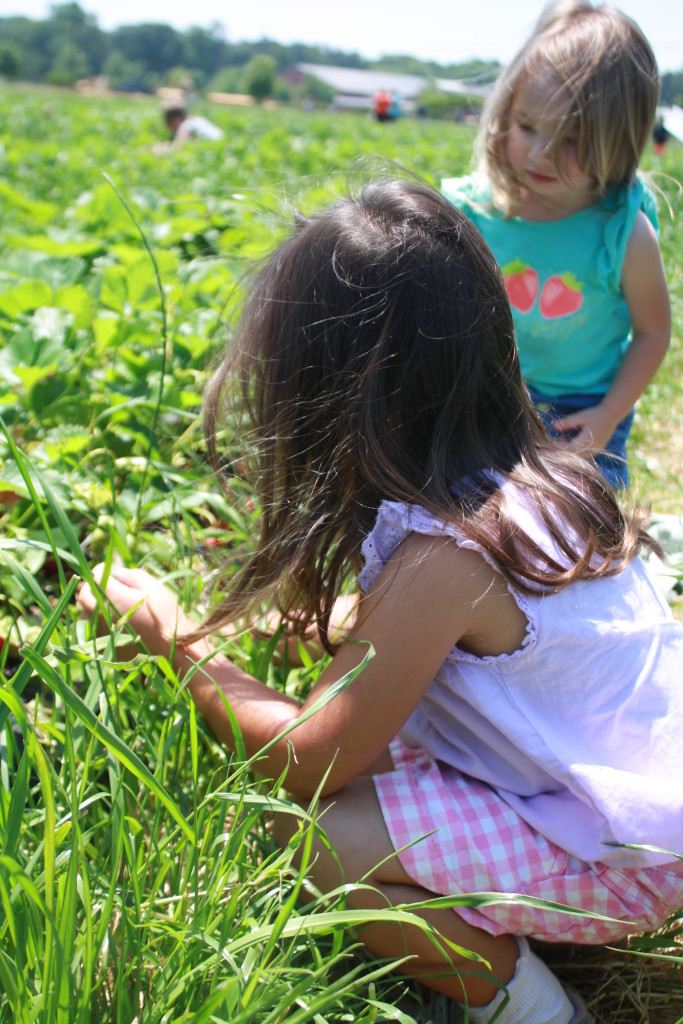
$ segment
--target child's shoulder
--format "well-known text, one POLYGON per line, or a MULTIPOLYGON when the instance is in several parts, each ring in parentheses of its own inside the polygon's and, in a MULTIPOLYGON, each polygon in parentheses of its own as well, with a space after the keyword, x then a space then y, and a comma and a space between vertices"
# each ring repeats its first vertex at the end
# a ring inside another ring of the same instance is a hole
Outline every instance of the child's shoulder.
MULTIPOLYGON (((368 592, 376 582, 386 564, 398 548, 412 535, 435 538, 451 538, 462 552, 474 553, 498 573, 501 569, 496 557, 497 546, 494 540, 490 545, 480 539, 476 540, 463 523, 459 523, 457 515, 435 515, 420 505, 384 500, 379 506, 374 525, 363 541, 361 548, 364 566, 358 576, 358 583, 363 591, 368 592)), ((562 549, 544 521, 540 510, 527 490, 508 478, 492 474, 488 477, 505 509, 506 518, 514 524, 518 533, 528 538, 533 548, 545 553, 532 568, 542 568, 547 557, 569 569, 572 561, 562 549)), ((580 550, 582 542, 568 521, 565 525, 566 537, 580 550)))
POLYGON ((468 212, 494 209, 490 181, 485 175, 476 172, 465 176, 442 179, 440 187, 442 194, 457 207, 468 212))
MULTIPOLYGON (((458 523, 456 514, 452 516, 435 514, 420 505, 384 500, 379 506, 374 525, 361 545, 364 567, 357 578, 361 588, 366 592, 374 585, 382 570, 398 547, 412 535, 419 535, 429 538, 450 538, 461 551, 474 553, 498 571, 497 564, 490 550, 473 539, 463 525, 458 523)), ((520 528, 538 544, 544 546, 548 544, 547 530, 543 526, 536 510, 518 486, 506 479, 491 473, 487 483, 500 492, 512 518, 518 523, 520 528)), ((558 557, 562 556, 553 546, 552 553, 558 557)), ((468 481, 463 488, 468 492, 471 487, 468 481)), ((452 490, 455 495, 461 489, 454 486, 452 490)))
POLYGON ((637 175, 631 184, 625 185, 618 185, 609 189, 599 204, 607 213, 612 215, 623 224, 624 228, 630 230, 641 211, 658 231, 658 223, 657 206, 655 196, 647 181, 637 175))
POLYGON ((655 198, 648 186, 640 177, 636 177, 631 185, 611 188, 599 203, 605 215, 603 234, 603 243, 599 254, 598 267, 600 281, 605 286, 620 288, 623 265, 629 241, 635 225, 644 215, 658 233, 658 222, 655 198))
POLYGON ((364 567, 359 574, 358 581, 362 589, 367 592, 375 583, 385 565, 397 549, 402 544, 412 535, 436 538, 453 538, 461 547, 474 547, 462 535, 456 524, 443 517, 438 517, 419 505, 386 500, 380 504, 374 525, 362 544, 361 553, 364 559, 364 567))

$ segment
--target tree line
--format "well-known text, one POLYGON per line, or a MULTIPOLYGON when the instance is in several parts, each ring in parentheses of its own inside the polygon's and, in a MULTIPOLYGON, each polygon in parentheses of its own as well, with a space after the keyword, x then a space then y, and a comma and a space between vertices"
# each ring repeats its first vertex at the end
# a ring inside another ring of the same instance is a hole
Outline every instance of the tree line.
MULTIPOLYGON (((52 6, 49 18, 38 20, 23 16, 0 17, 0 77, 68 86, 83 78, 105 74, 113 88, 151 92, 162 84, 175 84, 189 80, 199 89, 208 88, 223 91, 248 91, 249 79, 257 80, 256 88, 277 94, 287 90, 286 72, 299 63, 328 64, 352 68, 375 69, 433 77, 474 78, 480 82, 493 81, 500 68, 497 62, 477 61, 448 65, 421 61, 409 56, 386 56, 377 61, 367 61, 357 53, 299 43, 284 45, 266 38, 253 42, 230 43, 218 22, 208 28, 194 27, 182 32, 164 23, 128 24, 107 32, 99 27, 95 17, 73 2, 52 6)), ((315 99, 326 100, 318 83, 315 99)), ((316 93, 316 84, 308 82, 308 90, 316 93)))
MULTIPOLYGON (((265 37, 255 42, 229 42, 219 22, 207 28, 194 27, 182 32, 165 23, 128 24, 107 32, 98 26, 96 17, 84 11, 76 1, 52 6, 49 18, 37 20, 22 16, 0 17, 0 77, 68 86, 85 77, 105 75, 113 89, 153 92, 159 85, 193 83, 195 88, 229 92, 246 91, 261 99, 272 94, 282 99, 291 99, 294 89, 286 74, 299 63, 320 64, 421 75, 427 78, 454 78, 484 83, 493 81, 501 68, 499 62, 478 60, 449 64, 422 61, 409 55, 388 55, 372 62, 357 53, 300 43, 285 45, 265 37)), ((683 70, 662 75, 661 101, 663 105, 683 104, 683 70)), ((297 86, 300 94, 321 102, 330 102, 333 90, 312 75, 297 86)))

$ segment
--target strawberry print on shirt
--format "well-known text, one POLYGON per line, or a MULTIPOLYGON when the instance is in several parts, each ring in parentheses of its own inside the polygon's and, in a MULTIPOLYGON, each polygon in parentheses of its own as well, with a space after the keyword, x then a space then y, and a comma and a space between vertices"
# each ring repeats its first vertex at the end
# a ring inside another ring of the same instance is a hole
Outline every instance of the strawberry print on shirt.
MULTIPOLYGON (((545 281, 541 290, 539 302, 539 312, 544 319, 557 319, 575 314, 583 305, 582 285, 573 274, 568 271, 562 274, 553 275, 545 281)), ((516 310, 522 313, 528 313, 534 306, 539 290, 539 278, 535 269, 518 260, 506 264, 501 268, 510 304, 516 310)))
POLYGON ((551 319, 572 315, 580 309, 583 303, 583 297, 581 291, 581 282, 578 282, 573 274, 567 272, 561 275, 552 276, 544 283, 539 302, 539 311, 544 318, 551 319))
POLYGON ((513 307, 521 312, 527 312, 532 308, 538 292, 538 276, 535 270, 525 264, 520 260, 515 260, 501 268, 505 285, 510 303, 513 307))

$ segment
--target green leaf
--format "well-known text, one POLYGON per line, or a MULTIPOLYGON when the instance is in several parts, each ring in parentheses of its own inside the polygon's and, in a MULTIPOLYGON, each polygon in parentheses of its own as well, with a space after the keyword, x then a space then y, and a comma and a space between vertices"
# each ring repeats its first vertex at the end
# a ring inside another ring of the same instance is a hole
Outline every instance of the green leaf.
POLYGON ((86 261, 80 258, 51 256, 39 252, 20 249, 3 253, 0 257, 0 268, 4 269, 24 280, 33 279, 44 281, 53 289, 76 284, 85 274, 87 269, 86 261))
POLYGON ((30 312, 49 305, 52 299, 53 291, 49 284, 40 280, 27 280, 13 288, 0 291, 0 313, 13 320, 22 314, 30 312))
POLYGON ((19 558, 15 559, 6 548, 2 550, 8 542, 0 542, 0 563, 4 562, 12 572, 15 579, 22 584, 26 592, 43 610, 49 616, 52 609, 49 599, 40 586, 35 577, 35 573, 45 559, 45 551, 25 546, 24 558, 28 563, 26 568, 19 558))
POLYGON ((22 383, 26 391, 30 393, 36 385, 56 372, 58 364, 56 363, 40 366, 26 366, 16 365, 13 370, 14 374, 22 383))
POLYGON ((25 194, 12 187, 6 182, 0 180, 0 196, 10 201, 15 208, 30 216, 34 224, 47 224, 51 222, 57 213, 57 209, 53 204, 28 198, 25 194))
POLYGON ((22 825, 22 821, 25 809, 28 790, 29 770, 29 761, 28 754, 25 749, 12 780, 12 784, 9 807, 3 843, 3 854, 9 857, 13 857, 17 847, 22 825))
POLYGON ((31 331, 35 341, 47 341, 52 343, 50 351, 58 350, 63 346, 72 323, 73 317, 67 310, 51 306, 42 306, 35 311, 30 321, 31 331))

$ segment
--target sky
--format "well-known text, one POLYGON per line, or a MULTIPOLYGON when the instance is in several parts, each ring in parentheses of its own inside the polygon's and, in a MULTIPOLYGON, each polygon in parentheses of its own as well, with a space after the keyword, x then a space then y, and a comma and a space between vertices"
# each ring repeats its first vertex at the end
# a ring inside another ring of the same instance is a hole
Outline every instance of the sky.
MULTIPOLYGON (((253 41, 265 36, 284 43, 303 42, 357 52, 370 59, 389 53, 401 53, 445 63, 457 63, 471 58, 494 59, 507 63, 527 37, 543 7, 543 0, 362 0, 222 0, 182 0, 79 0, 81 8, 94 15, 100 27, 108 30, 122 24, 163 21, 182 31, 193 24, 208 28, 213 22, 221 23, 229 42, 253 41)), ((683 6, 680 0, 623 0, 617 5, 638 23, 650 41, 662 71, 677 71, 683 68, 683 6)), ((0 0, 0 15, 19 14, 41 19, 49 16, 50 0, 0 0)))

